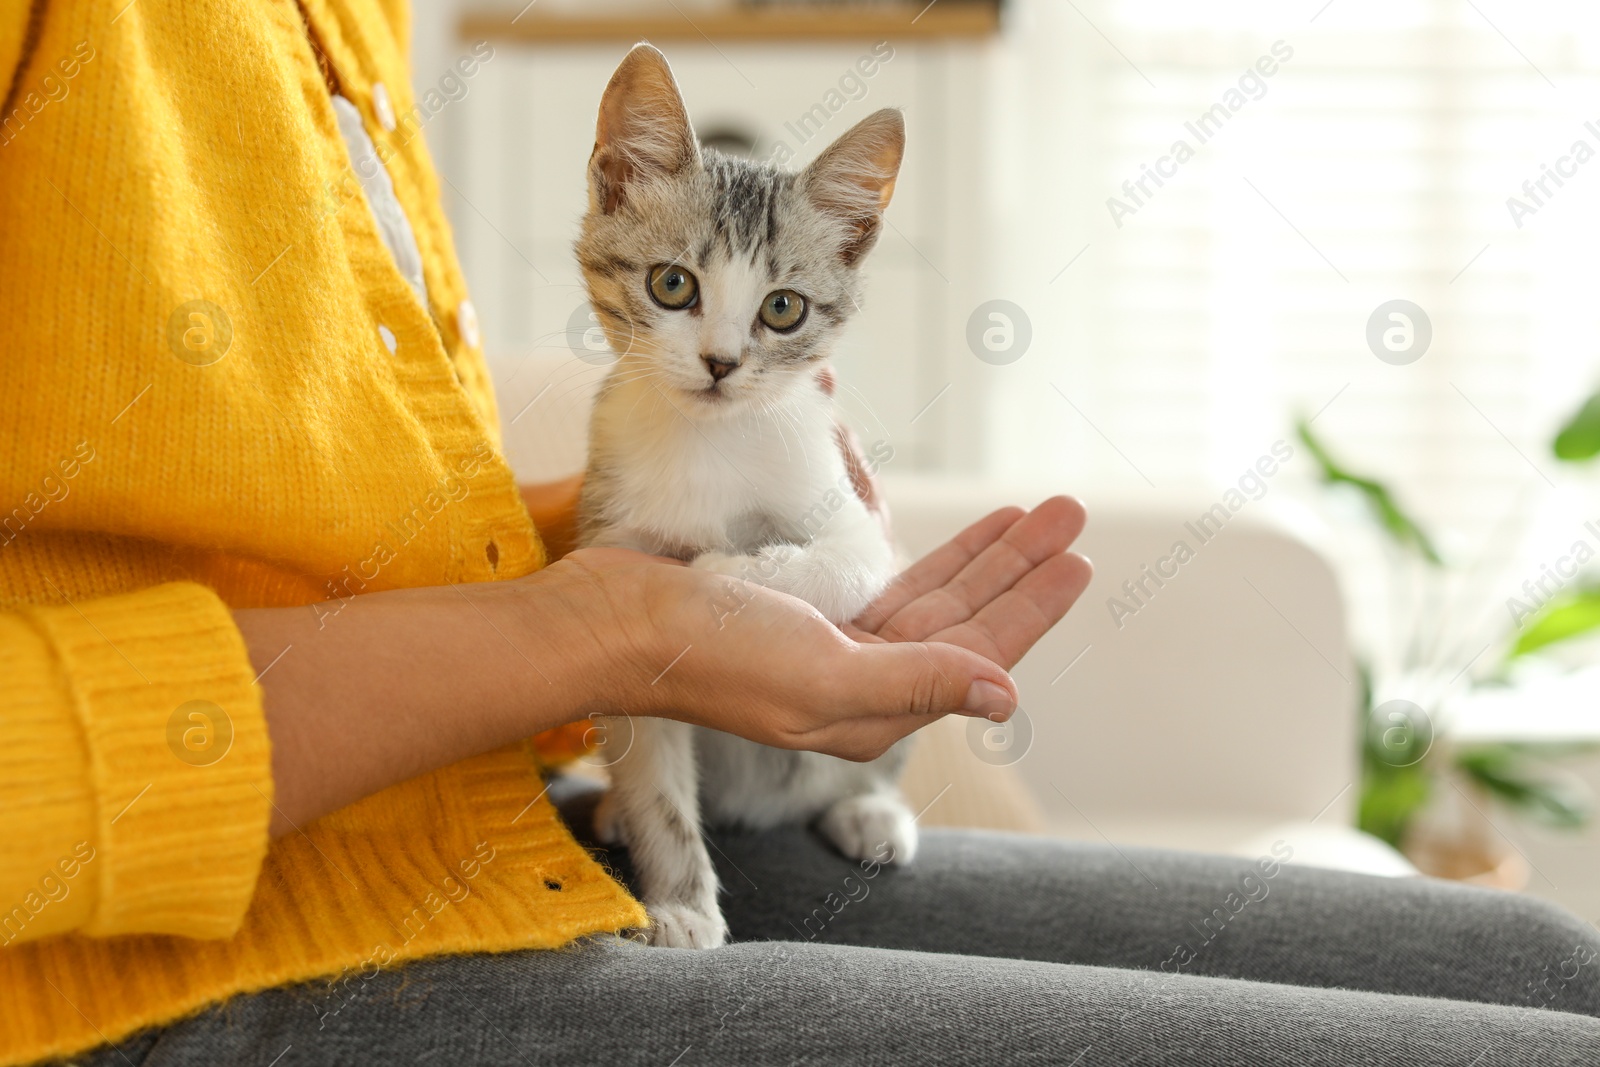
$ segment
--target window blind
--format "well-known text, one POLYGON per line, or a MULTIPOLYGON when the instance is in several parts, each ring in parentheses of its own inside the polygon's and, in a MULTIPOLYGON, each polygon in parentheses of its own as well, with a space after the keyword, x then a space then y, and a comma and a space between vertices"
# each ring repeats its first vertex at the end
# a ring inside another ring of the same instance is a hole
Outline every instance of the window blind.
POLYGON ((1035 481, 1043 472, 1090 495, 1217 497, 1303 413, 1341 458, 1388 481, 1467 573, 1447 581, 1391 568, 1354 507, 1318 491, 1302 448, 1270 492, 1318 506, 1346 535, 1334 542, 1360 634, 1390 658, 1419 625, 1446 626, 1434 670, 1462 664, 1511 624, 1505 600, 1600 514, 1592 478, 1560 469, 1548 449, 1557 425, 1600 380, 1600 301, 1593 295, 1600 205, 1600 96, 1595 95, 1600 18, 1571 4, 1468 2, 1177 3, 1160 0, 1028 0, 1013 6, 1007 85, 997 107, 1005 294, 1029 311, 1037 356, 1008 367, 989 395, 990 465, 1005 476, 1035 481), (1392 300, 1412 301, 1431 325, 1432 343, 1413 363, 1384 362, 1367 341, 1369 318, 1392 300))

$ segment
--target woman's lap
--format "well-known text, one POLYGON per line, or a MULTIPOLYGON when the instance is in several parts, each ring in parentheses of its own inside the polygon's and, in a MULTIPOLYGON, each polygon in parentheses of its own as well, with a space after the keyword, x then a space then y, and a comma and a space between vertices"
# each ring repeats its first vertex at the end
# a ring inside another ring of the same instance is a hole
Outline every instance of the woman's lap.
MULTIPOLYGON (((796 830, 714 837, 734 944, 711 952, 654 949, 613 938, 597 938, 566 950, 428 960, 380 974, 334 999, 317 983, 250 996, 93 1056, 93 1065, 246 1062, 292 1064, 397 1063, 813 1064, 1075 1063, 1410 1064, 1593 1063, 1600 1037, 1600 936, 1565 912, 1526 898, 1425 881, 1381 880, 1281 865, 1269 877, 1253 861, 1078 845, 998 835, 929 831, 916 862, 903 870, 844 861, 808 832, 796 830)), ((581 834, 587 805, 581 797, 563 808, 581 834)), ((609 860, 626 877, 626 852, 609 860)))
MULTIPOLYGON (((248 996, 122 1048, 132 1062, 158 1067, 245 1063, 264 1065, 288 1050, 276 1067, 310 1064, 654 1065, 871 1064, 934 1067, 980 1063, 1077 1065, 1170 1064, 1282 1065, 1385 1064, 1473 1067, 1531 1063, 1589 1065, 1600 1042, 1600 1020, 1559 1012, 1094 967, 806 943, 744 942, 711 952, 657 949, 606 937, 562 951, 434 959, 382 974, 342 997, 337 1015, 327 1015, 330 997, 313 985, 248 996)), ((95 1067, 124 1062, 109 1050, 93 1059, 95 1067)))
MULTIPOLYGON (((799 829, 753 834, 718 834, 713 852, 726 893, 723 906, 735 940, 783 940, 999 957, 1529 1006, 1600 1016, 1600 932, 1564 910, 1536 898, 1429 879, 1389 879, 1240 858, 1073 843, 1034 837, 958 831, 928 832, 916 861, 903 869, 851 862, 836 854, 818 836, 799 829)), ((611 865, 627 878, 626 852, 618 851, 611 865)))

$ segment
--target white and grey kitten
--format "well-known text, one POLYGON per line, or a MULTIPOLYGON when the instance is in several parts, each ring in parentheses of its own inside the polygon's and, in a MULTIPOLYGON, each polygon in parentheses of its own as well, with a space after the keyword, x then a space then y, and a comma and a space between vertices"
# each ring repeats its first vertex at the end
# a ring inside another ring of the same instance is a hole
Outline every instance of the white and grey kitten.
MULTIPOLYGON (((641 43, 622 61, 603 95, 589 170, 589 207, 576 248, 592 305, 618 358, 600 391, 591 422, 589 464, 580 507, 583 545, 625 547, 689 560, 694 567, 748 579, 807 600, 834 623, 856 618, 893 577, 893 554, 883 527, 852 492, 831 405, 816 376, 858 295, 858 267, 877 237, 903 154, 904 126, 898 111, 883 109, 854 126, 799 175, 701 150, 664 55, 641 43)), ((629 753, 611 767, 612 785, 596 817, 600 836, 628 844, 655 945, 707 948, 722 944, 728 933, 717 902, 718 882, 700 830, 700 821, 758 829, 815 819, 821 832, 847 857, 908 862, 917 846, 914 820, 894 784, 903 761, 903 745, 870 764, 770 748, 734 736, 662 718, 640 718, 629 753)))

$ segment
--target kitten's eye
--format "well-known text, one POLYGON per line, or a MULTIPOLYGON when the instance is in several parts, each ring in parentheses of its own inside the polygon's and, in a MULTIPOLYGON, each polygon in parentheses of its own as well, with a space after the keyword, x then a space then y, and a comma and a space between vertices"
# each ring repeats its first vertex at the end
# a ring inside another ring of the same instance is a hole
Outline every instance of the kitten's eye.
POLYGON ((698 282, 694 275, 684 268, 675 265, 663 264, 651 268, 648 275, 647 288, 653 300, 663 308, 671 310, 686 309, 695 303, 698 293, 698 282))
POLYGON ((805 298, 792 290, 783 289, 772 292, 764 299, 760 312, 761 321, 774 331, 783 332, 791 331, 799 326, 805 317, 807 308, 805 298))

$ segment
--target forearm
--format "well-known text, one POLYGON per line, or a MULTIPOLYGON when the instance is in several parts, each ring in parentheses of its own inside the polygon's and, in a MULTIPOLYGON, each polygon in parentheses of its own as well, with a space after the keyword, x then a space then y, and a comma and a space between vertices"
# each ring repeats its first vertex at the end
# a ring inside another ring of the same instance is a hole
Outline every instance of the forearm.
POLYGON ((390 591, 352 598, 333 616, 306 608, 241 610, 234 613, 264 691, 276 794, 271 831, 275 836, 395 783, 572 720, 584 698, 585 657, 555 620, 505 611, 509 599, 485 586, 390 591))

